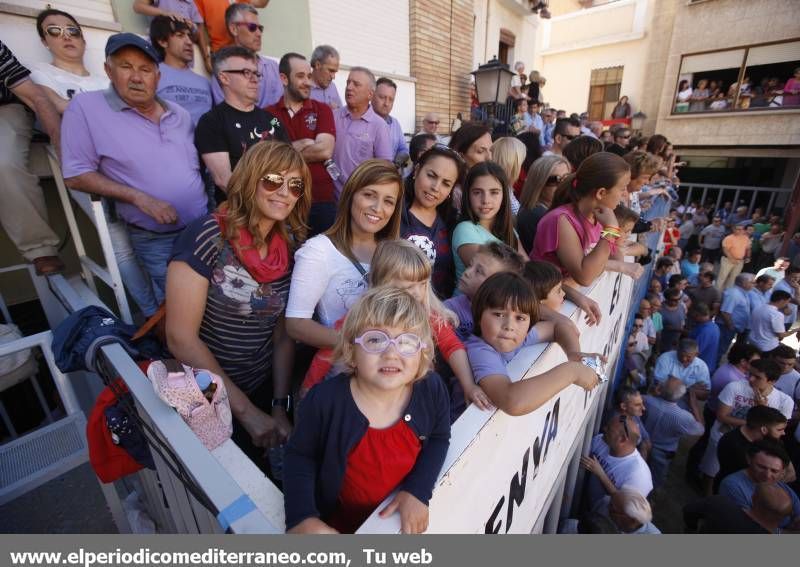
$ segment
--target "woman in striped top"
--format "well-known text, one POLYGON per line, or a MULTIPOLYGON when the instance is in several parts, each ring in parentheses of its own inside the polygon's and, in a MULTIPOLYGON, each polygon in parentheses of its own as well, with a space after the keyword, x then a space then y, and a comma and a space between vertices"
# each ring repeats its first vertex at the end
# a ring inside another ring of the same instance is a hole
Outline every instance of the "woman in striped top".
POLYGON ((252 457, 260 457, 259 447, 274 446, 285 441, 291 429, 286 413, 294 354, 294 343, 285 332, 284 313, 289 291, 293 252, 305 238, 305 223, 311 203, 311 180, 309 170, 298 152, 285 143, 266 141, 252 146, 236 166, 229 184, 228 199, 215 213, 197 220, 184 231, 176 243, 168 270, 166 301, 168 347, 177 359, 194 367, 207 369, 222 376, 228 390, 234 417, 234 440, 252 457))

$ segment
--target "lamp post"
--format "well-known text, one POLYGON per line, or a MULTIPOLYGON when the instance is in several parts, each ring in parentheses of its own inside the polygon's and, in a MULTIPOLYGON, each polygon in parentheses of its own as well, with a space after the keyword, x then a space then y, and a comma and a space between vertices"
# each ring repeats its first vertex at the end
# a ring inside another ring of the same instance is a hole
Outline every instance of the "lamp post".
POLYGON ((637 111, 631 118, 631 127, 637 134, 641 134, 641 129, 643 128, 645 120, 647 119, 647 115, 641 111, 637 111))
POLYGON ((475 78, 475 84, 478 101, 481 105, 488 105, 489 126, 494 130, 496 105, 505 103, 507 94, 511 84, 511 80, 514 75, 507 64, 501 63, 495 56, 492 60, 478 67, 479 68, 471 73, 475 78))

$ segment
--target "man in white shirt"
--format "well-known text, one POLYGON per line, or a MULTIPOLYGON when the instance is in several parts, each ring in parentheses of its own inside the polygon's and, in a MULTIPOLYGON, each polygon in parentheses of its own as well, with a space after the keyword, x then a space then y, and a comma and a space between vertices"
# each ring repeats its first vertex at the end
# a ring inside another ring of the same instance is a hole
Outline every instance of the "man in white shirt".
POLYGON ((751 315, 751 328, 747 340, 762 352, 766 354, 778 347, 781 340, 792 333, 785 330, 783 312, 788 305, 791 298, 788 292, 781 290, 776 290, 772 294, 769 302, 754 309, 751 315))
POLYGON ((653 490, 651 471, 637 449, 637 444, 640 434, 639 427, 631 417, 623 414, 614 414, 606 425, 604 433, 596 435, 592 441, 590 456, 581 457, 582 466, 593 473, 589 486, 590 505, 594 505, 607 494, 613 495, 623 487, 635 490, 645 497, 653 490))

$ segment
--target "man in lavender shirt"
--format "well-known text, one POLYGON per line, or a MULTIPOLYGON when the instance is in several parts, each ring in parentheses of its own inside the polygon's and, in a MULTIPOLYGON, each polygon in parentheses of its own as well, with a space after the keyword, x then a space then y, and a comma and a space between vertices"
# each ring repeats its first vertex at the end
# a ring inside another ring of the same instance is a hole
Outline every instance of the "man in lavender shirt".
MULTIPOLYGON (((277 102, 283 96, 283 86, 281 81, 277 62, 260 54, 264 26, 260 24, 257 10, 249 4, 234 3, 226 9, 225 16, 226 25, 235 45, 245 47, 258 54, 258 69, 262 76, 260 81, 256 106, 260 108, 264 108, 277 102)), ((224 101, 224 94, 217 78, 214 76, 211 81, 214 104, 219 104, 224 101)))
POLYGON ((158 98, 155 93, 160 76, 155 49, 136 34, 122 33, 110 37, 107 43, 105 68, 111 82, 109 90, 80 93, 73 98, 63 117, 62 130, 63 176, 69 188, 106 197, 116 202, 116 214, 127 223, 134 252, 153 281, 153 288, 159 301, 164 298, 167 264, 173 243, 186 224, 207 213, 207 200, 200 174, 199 160, 192 138, 193 125, 189 113, 178 105, 158 98))
POLYGON ((389 128, 384 119, 377 115, 370 104, 376 88, 376 81, 372 71, 363 67, 352 67, 348 76, 345 97, 346 105, 334 111, 334 119, 337 133, 334 151, 334 159, 342 174, 334 181, 337 191, 337 199, 345 183, 357 166, 368 159, 377 158, 392 161, 394 157, 391 142, 389 128))
POLYGON ((402 167, 408 159, 409 155, 409 150, 405 140, 403 131, 399 121, 390 115, 392 111, 397 89, 397 85, 392 80, 385 77, 382 77, 377 80, 375 92, 372 103, 373 109, 380 117, 384 119, 389 127, 390 132, 391 144, 395 163, 402 167))
POLYGON ((312 83, 310 97, 312 99, 329 105, 334 112, 343 105, 342 104, 336 85, 333 81, 337 72, 338 72, 340 59, 338 51, 330 45, 319 45, 313 50, 310 61, 312 68, 312 83))

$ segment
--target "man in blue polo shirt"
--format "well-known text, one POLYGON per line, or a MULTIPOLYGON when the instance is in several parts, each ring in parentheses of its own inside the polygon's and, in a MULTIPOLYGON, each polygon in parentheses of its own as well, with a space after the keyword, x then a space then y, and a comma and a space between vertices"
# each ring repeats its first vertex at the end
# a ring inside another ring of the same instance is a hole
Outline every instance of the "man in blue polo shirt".
POLYGON ((719 316, 716 323, 720 328, 720 340, 718 356, 720 357, 726 353, 735 336, 737 337, 737 341, 744 342, 750 325, 750 304, 748 293, 753 288, 754 275, 750 273, 740 273, 735 279, 734 285, 724 291, 719 316))
POLYGON ((693 303, 690 309, 689 314, 694 322, 694 325, 688 336, 697 342, 699 351, 699 358, 705 362, 708 368, 709 374, 713 374, 717 367, 719 358, 718 354, 720 333, 719 328, 711 319, 710 309, 707 305, 699 303, 693 303))
POLYGON ((184 227, 207 212, 207 200, 200 174, 199 161, 192 137, 193 124, 189 113, 177 104, 157 98, 156 93, 159 78, 158 55, 150 44, 135 34, 121 33, 110 37, 106 45, 106 70, 112 85, 108 90, 82 93, 75 96, 64 113, 62 125, 63 176, 69 188, 103 196, 115 200, 117 215, 126 222, 135 254, 152 279, 154 290, 159 301, 164 297, 167 266, 173 244, 184 227))

